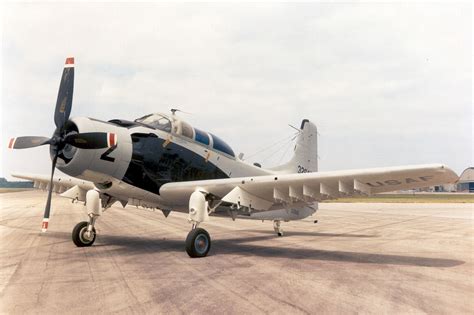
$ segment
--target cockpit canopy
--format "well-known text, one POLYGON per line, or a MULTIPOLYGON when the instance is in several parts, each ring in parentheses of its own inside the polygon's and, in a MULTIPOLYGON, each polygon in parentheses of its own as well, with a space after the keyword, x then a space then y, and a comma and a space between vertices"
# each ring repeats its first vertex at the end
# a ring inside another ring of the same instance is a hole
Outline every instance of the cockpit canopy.
POLYGON ((216 150, 224 153, 233 157, 236 157, 231 147, 220 138, 210 133, 194 128, 186 122, 183 121, 173 116, 172 118, 166 115, 158 113, 154 113, 142 117, 135 120, 135 122, 141 123, 156 129, 171 133, 174 133, 193 140, 203 145, 211 147, 216 150))
POLYGON ((160 114, 149 114, 135 120, 135 122, 138 122, 147 125, 156 129, 162 130, 167 132, 171 132, 171 122, 169 118, 164 115, 160 114))

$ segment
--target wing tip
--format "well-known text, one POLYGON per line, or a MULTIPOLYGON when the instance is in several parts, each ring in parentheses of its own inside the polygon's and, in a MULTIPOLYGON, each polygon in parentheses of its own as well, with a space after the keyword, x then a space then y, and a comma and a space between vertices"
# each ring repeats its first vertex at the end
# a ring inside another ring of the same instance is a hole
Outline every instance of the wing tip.
POLYGON ((33 174, 19 173, 10 173, 11 176, 16 178, 30 180, 34 180, 34 176, 37 176, 33 174))

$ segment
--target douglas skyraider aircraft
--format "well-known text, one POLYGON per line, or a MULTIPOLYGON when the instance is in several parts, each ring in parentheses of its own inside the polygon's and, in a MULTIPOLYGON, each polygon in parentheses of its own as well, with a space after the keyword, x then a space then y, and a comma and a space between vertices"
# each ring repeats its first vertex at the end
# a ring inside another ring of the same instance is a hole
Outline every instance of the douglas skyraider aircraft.
POLYGON ((282 236, 281 221, 300 220, 315 213, 321 200, 343 196, 365 195, 455 182, 458 176, 445 165, 437 164, 323 172, 318 172, 317 149, 317 130, 315 125, 307 119, 303 120, 299 129, 292 159, 285 164, 271 169, 264 169, 259 166, 246 163, 221 139, 215 135, 193 127, 178 117, 175 110, 169 115, 155 113, 133 120, 113 119, 108 122, 86 117, 69 118, 72 105, 74 73, 74 58, 67 58, 60 85, 54 116, 56 128, 51 138, 34 136, 13 138, 8 142, 9 149, 23 149, 49 144, 52 163, 51 176, 16 174, 12 176, 34 181, 35 187, 49 190, 42 227, 43 232, 47 231, 50 213, 52 191, 59 192, 64 197, 85 203, 90 221, 77 223, 72 232, 72 240, 77 247, 91 246, 96 238, 95 224, 102 211, 118 201, 124 206, 128 204, 160 209, 167 218, 171 211, 189 212, 188 218, 192 226, 185 243, 186 252, 192 257, 202 257, 207 255, 211 246, 211 239, 207 231, 199 227, 200 223, 207 221, 210 215, 229 215, 232 219, 241 218, 273 221, 276 234, 282 236), (56 168, 71 176, 67 178, 53 177, 56 168))

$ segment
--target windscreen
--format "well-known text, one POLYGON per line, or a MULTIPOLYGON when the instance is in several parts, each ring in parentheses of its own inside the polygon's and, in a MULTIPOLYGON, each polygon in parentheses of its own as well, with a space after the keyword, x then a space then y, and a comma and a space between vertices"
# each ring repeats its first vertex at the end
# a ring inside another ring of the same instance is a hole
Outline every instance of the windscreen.
POLYGON ((135 121, 149 126, 153 128, 154 128, 168 132, 171 132, 171 121, 166 117, 162 115, 158 114, 150 114, 137 119, 135 121))

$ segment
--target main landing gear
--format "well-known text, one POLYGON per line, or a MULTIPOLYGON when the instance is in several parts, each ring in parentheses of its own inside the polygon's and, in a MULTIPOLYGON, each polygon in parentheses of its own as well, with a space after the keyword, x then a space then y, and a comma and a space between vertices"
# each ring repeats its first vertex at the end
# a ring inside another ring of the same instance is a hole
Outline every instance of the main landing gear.
POLYGON ((279 220, 274 220, 273 223, 274 231, 276 232, 279 237, 283 236, 283 229, 281 227, 281 221, 279 220))
POLYGON ((189 204, 189 214, 188 219, 192 224, 192 228, 186 239, 185 248, 189 256, 193 258, 200 257, 205 257, 208 253, 211 247, 211 239, 208 232, 202 228, 198 228, 199 223, 207 221, 209 217, 209 205, 206 199, 206 192, 196 190, 196 191, 191 194, 189 204))
MULTIPOLYGON (((189 215, 188 219, 192 224, 192 228, 186 239, 185 246, 186 251, 190 257, 206 257, 211 247, 211 239, 209 233, 205 230, 198 227, 200 223, 208 220, 209 216, 209 203, 206 199, 207 192, 203 191, 197 190, 191 194, 189 205, 189 215)), ((74 228, 72 232, 72 240, 77 247, 87 247, 92 245, 96 238, 96 231, 94 226, 97 219, 102 213, 101 201, 99 192, 94 190, 89 190, 86 195, 86 204, 89 220, 78 223, 74 228)))
POLYGON ((200 257, 205 257, 208 253, 211 247, 211 239, 209 233, 204 229, 195 227, 191 230, 188 235, 186 239, 185 249, 189 256, 193 258, 200 257))
POLYGON ((95 228, 91 226, 91 230, 88 229, 89 225, 89 222, 85 221, 78 223, 74 228, 72 234, 72 239, 74 243, 77 247, 86 247, 91 246, 94 242, 96 237, 96 233, 95 228))
POLYGON ((74 243, 77 247, 86 247, 91 246, 94 242, 96 238, 96 231, 94 226, 97 219, 102 213, 102 210, 99 192, 94 190, 89 190, 86 195, 86 205, 89 217, 89 221, 84 221, 77 224, 74 228, 72 232, 72 239, 74 243))

